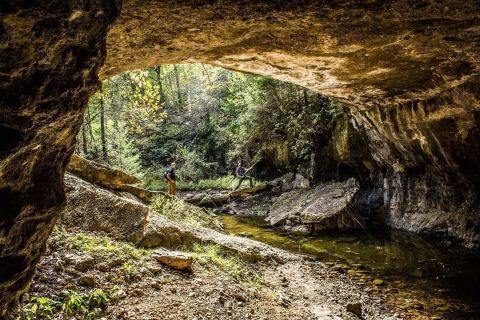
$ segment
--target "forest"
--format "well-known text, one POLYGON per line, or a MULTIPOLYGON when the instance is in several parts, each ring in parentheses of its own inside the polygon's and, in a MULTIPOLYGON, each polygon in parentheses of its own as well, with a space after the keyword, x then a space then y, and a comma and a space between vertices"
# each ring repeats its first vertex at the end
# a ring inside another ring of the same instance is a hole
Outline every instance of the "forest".
POLYGON ((176 65, 163 65, 146 69, 127 72, 102 82, 101 89, 90 98, 83 125, 79 134, 76 153, 84 157, 133 174, 143 179, 147 187, 153 189, 163 188, 163 174, 172 161, 178 164, 179 188, 196 188, 201 187, 228 188, 231 183, 229 176, 237 159, 241 159, 254 167, 255 178, 268 179, 293 171, 304 172, 306 176, 312 176, 312 161, 314 153, 328 143, 336 118, 341 112, 341 106, 322 95, 297 85, 260 76, 236 72, 203 64, 180 64, 176 65))

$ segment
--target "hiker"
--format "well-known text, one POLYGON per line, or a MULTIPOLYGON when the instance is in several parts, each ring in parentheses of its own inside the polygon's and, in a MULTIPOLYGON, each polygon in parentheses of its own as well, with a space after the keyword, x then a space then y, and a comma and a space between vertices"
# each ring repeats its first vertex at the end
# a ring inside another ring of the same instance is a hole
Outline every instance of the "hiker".
POLYGON ((177 163, 173 162, 170 167, 165 173, 165 175, 164 175, 167 180, 168 186, 168 194, 172 195, 176 195, 176 178, 175 174, 176 164, 177 163))
POLYGON ((247 169, 243 166, 243 164, 242 160, 239 160, 235 171, 235 175, 239 180, 238 184, 235 188, 234 190, 237 190, 240 186, 244 180, 248 179, 250 183, 250 187, 253 187, 253 179, 252 177, 247 175, 247 172, 252 169, 253 166, 247 169))

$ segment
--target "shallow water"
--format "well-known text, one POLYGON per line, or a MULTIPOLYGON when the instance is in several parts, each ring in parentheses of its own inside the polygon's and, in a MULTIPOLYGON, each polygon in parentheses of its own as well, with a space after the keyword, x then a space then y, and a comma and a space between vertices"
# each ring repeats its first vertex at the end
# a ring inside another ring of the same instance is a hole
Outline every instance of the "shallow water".
POLYGON ((428 314, 442 315, 440 319, 480 319, 480 252, 457 246, 446 246, 433 239, 427 239, 415 233, 395 230, 362 230, 339 233, 328 233, 305 237, 289 235, 269 227, 261 218, 247 218, 231 216, 222 216, 226 233, 247 236, 256 240, 291 251, 311 255, 324 262, 348 265, 347 269, 364 270, 370 277, 384 280, 390 291, 409 302, 413 299, 420 302, 416 307, 428 314))

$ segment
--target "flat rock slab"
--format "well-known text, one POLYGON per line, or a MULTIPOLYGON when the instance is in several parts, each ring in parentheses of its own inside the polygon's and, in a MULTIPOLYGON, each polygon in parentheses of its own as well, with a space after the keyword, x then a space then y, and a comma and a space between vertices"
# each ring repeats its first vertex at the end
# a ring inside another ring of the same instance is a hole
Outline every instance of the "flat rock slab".
POLYGON ((119 170, 113 169, 107 166, 83 158, 77 155, 72 155, 67 167, 68 171, 88 181, 110 189, 115 189, 126 184, 138 184, 142 182, 134 176, 119 170))
POLYGON ((348 207, 358 189, 358 183, 352 178, 344 182, 328 183, 322 184, 312 189, 295 189, 282 194, 276 199, 272 205, 267 218, 271 225, 280 225, 284 224, 289 220, 296 224, 319 224, 330 220, 336 216, 343 218, 348 218, 348 215, 344 216, 344 212, 348 211, 348 207))
POLYGON ((175 251, 171 251, 163 249, 158 249, 153 256, 154 260, 155 259, 159 262, 172 268, 179 270, 191 270, 192 266, 193 258, 189 255, 181 252, 175 251))

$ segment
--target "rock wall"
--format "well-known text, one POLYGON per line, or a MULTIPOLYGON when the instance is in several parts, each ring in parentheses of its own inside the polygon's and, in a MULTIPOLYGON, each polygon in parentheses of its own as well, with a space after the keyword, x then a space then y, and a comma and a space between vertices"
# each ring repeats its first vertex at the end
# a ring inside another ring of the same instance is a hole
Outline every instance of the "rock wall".
POLYGON ((350 124, 344 124, 335 135, 336 158, 355 168, 365 189, 372 190, 365 193, 364 201, 369 205, 378 205, 379 200, 383 202, 381 206, 388 222, 395 227, 415 231, 435 232, 461 239, 465 244, 478 245, 480 241, 478 220, 480 213, 480 163, 478 159, 480 152, 480 126, 479 77, 473 77, 463 85, 446 91, 442 94, 425 100, 418 100, 387 107, 379 107, 366 110, 351 109, 346 120, 350 124))
POLYGON ((104 60, 107 28, 119 11, 116 1, 94 0, 88 2, 63 0, 15 1, 6 0, 0 3, 0 213, 0 318, 4 318, 8 307, 23 291, 27 290, 37 262, 45 250, 45 244, 65 200, 63 185, 63 172, 74 149, 76 136, 82 121, 84 108, 90 95, 96 90, 98 83, 97 73, 104 60))

